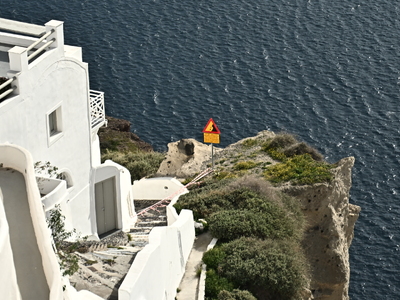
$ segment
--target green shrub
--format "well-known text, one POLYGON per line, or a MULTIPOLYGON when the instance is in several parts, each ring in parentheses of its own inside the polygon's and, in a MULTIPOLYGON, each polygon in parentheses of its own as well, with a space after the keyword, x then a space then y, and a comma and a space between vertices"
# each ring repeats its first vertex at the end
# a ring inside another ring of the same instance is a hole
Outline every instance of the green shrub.
POLYGON ((323 161, 324 159, 323 155, 320 153, 314 148, 303 142, 301 142, 293 145, 283 150, 283 154, 287 156, 288 157, 292 157, 297 155, 310 154, 310 155, 314 160, 319 161, 323 161))
POLYGON ((251 169, 257 166, 257 163, 256 163, 252 161, 241 161, 236 163, 233 168, 235 170, 246 170, 251 169))
POLYGON ((221 275, 226 277, 234 283, 254 293, 258 299, 293 299, 300 294, 303 288, 306 284, 308 270, 303 253, 296 244, 286 240, 262 240, 251 238, 240 238, 222 246, 227 256, 223 263, 220 264, 221 275))
POLYGON ((213 177, 214 178, 218 180, 233 178, 237 177, 236 176, 235 174, 227 171, 217 171, 219 172, 214 172, 213 177))
POLYGON ((296 138, 291 134, 285 133, 280 133, 275 136, 275 137, 268 141, 263 145, 263 150, 265 151, 271 149, 283 149, 288 147, 298 142, 296 138))
POLYGON ((282 210, 275 206, 270 205, 269 209, 260 209, 259 211, 245 210, 227 210, 218 212, 214 214, 208 219, 209 223, 209 229, 213 236, 224 241, 230 241, 242 237, 256 237, 264 239, 267 238, 286 238, 296 235, 295 224, 290 218, 287 218, 282 210))
POLYGON ((158 169, 161 163, 164 158, 164 154, 157 152, 140 152, 142 151, 134 152, 127 152, 127 153, 112 151, 106 151, 106 153, 102 155, 102 162, 109 159, 123 166, 128 169, 131 175, 132 181, 139 180, 144 177, 154 174, 158 169))
POLYGON ((285 154, 278 150, 274 149, 267 149, 266 151, 272 159, 279 161, 284 162, 287 160, 287 156, 285 154))
POLYGON ((242 146, 244 146, 246 148, 251 148, 257 145, 258 144, 258 140, 256 139, 247 139, 243 141, 242 146))
POLYGON ((46 220, 48 227, 51 231, 52 236, 55 246, 57 250, 57 255, 59 258, 60 266, 63 276, 72 275, 79 270, 78 258, 73 252, 78 248, 80 244, 79 242, 73 243, 67 243, 64 245, 64 241, 76 235, 76 230, 68 231, 65 228, 65 216, 61 212, 60 205, 56 205, 54 209, 50 210, 48 219, 46 220))
POLYGON ((218 300, 257 300, 249 291, 243 290, 235 289, 231 292, 224 290, 220 291, 220 292, 218 295, 218 300))
POLYGON ((203 262, 207 265, 207 269, 212 269, 216 270, 218 269, 218 265, 225 259, 226 255, 226 254, 222 249, 222 248, 217 246, 210 250, 204 253, 202 258, 203 262))
POLYGON ((265 178, 270 181, 276 183, 291 181, 294 184, 302 185, 306 184, 310 184, 326 182, 331 182, 333 175, 329 170, 333 167, 331 165, 324 162, 318 162, 312 159, 312 157, 308 154, 304 154, 290 158, 285 162, 274 165, 268 168, 264 173, 265 178))
POLYGON ((231 282, 226 278, 218 275, 216 271, 212 269, 211 269, 206 272, 205 289, 205 293, 206 299, 213 299, 217 298, 220 291, 223 290, 232 291, 234 288, 234 284, 231 282))
POLYGON ((234 208, 233 204, 231 203, 231 199, 225 190, 224 187, 232 181, 232 179, 223 179, 221 180, 208 180, 203 187, 191 190, 191 192, 180 197, 177 203, 180 209, 190 209, 193 211, 195 219, 200 219, 210 215, 214 212, 227 208, 234 208))

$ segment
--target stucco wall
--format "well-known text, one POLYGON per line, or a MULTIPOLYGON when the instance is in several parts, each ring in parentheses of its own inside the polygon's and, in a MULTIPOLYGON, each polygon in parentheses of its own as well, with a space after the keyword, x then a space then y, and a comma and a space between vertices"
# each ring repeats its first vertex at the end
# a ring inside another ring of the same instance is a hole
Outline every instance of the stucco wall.
POLYGON ((91 197, 89 185, 91 177, 91 134, 89 108, 89 92, 88 65, 72 58, 67 58, 56 48, 45 53, 29 65, 28 69, 21 72, 18 78, 19 95, 1 104, 0 109, 0 142, 7 142, 27 148, 32 156, 34 162, 47 161, 60 169, 68 169, 74 185, 68 191, 70 199, 62 205, 63 213, 67 216, 66 225, 68 229, 75 228, 84 235, 89 235, 93 233, 91 225, 87 221, 91 212, 90 201, 91 197), (48 114, 61 106, 62 125, 60 138, 53 142, 49 139, 48 114), (81 213, 72 213, 77 211, 81 213))
POLYGON ((1 264, 0 273, 1 290, 0 294, 1 298, 6 299, 11 299, 20 300, 21 298, 17 284, 16 272, 15 272, 13 256, 10 242, 9 233, 9 229, 4 209, 3 202, 3 196, 0 188, 0 254, 0 266, 1 264))
POLYGON ((185 270, 185 266, 195 238, 193 215, 192 211, 188 210, 182 210, 177 221, 171 226, 154 228, 151 232, 149 238, 149 243, 136 257, 118 292, 118 299, 123 300, 141 300, 158 299, 173 300, 176 295, 176 290, 181 280, 185 270))
MULTIPOLYGON (((135 211, 131 186, 131 179, 129 171, 124 167, 108 159, 105 163, 93 169, 93 182, 96 183, 100 182, 115 176, 116 188, 117 212, 118 228, 124 231, 129 231, 131 227, 133 227, 137 220, 137 217, 135 211)), ((94 216, 91 220, 93 231, 96 232, 96 220, 94 216)), ((95 216, 95 208, 94 197, 93 200, 92 209, 93 207, 92 215, 95 216)), ((94 185, 91 187, 94 189, 94 185)), ((91 192, 94 194, 94 190, 91 192)))
MULTIPOLYGON (((40 195, 36 181, 33 166, 33 160, 29 153, 23 148, 11 145, 0 145, 0 163, 5 167, 12 168, 22 173, 25 177, 26 187, 32 222, 42 260, 43 268, 50 291, 50 299, 55 300, 63 298, 62 293, 61 274, 57 260, 51 245, 50 234, 45 218, 40 199, 40 195)), ((5 268, 0 268, 0 278, 10 276, 10 289, 6 292, 16 296, 18 292, 14 290, 14 286, 13 272, 5 274, 3 272, 8 272, 10 268, 14 268, 11 265, 11 258, 5 268)), ((5 248, 7 254, 11 250, 5 242, 5 248)), ((7 221, 1 217, 1 222, 7 221)), ((1 259, 3 259, 3 252, 1 252, 1 259)), ((4 234, 2 227, 1 234, 4 234)), ((2 286, 1 291, 4 291, 2 286)))

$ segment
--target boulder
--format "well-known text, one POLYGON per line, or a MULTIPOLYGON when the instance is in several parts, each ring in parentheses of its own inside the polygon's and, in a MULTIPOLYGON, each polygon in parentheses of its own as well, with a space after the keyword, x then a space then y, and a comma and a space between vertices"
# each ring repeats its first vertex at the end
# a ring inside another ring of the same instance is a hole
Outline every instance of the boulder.
MULTIPOLYGON (((181 139, 180 141, 174 142, 168 144, 168 151, 166 157, 158 169, 156 176, 167 176, 181 178, 185 178, 190 177, 204 170, 203 164, 211 161, 211 145, 204 144, 194 139, 181 139)), ((218 154, 222 149, 214 147, 214 154, 218 154)))

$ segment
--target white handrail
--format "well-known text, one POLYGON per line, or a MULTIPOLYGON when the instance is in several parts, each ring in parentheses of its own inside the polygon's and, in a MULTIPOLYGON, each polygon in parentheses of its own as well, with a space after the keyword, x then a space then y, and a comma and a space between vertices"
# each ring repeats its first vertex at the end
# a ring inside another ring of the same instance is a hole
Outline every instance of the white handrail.
MULTIPOLYGON (((0 94, 0 100, 4 98, 11 93, 17 88, 15 87, 10 87, 9 89, 4 92, 0 94)), ((11 78, 2 84, 0 86, 0 90, 6 87, 12 83, 15 79, 15 77, 14 77, 12 78, 11 78)))
POLYGON ((55 40, 55 38, 54 38, 48 42, 38 49, 33 53, 29 56, 28 57, 28 61, 32 59, 36 56, 46 48, 52 44, 55 40))
POLYGON ((27 51, 30 51, 32 49, 46 38, 51 35, 51 34, 55 32, 55 31, 53 28, 52 30, 43 35, 42 37, 25 49, 27 49, 27 51))

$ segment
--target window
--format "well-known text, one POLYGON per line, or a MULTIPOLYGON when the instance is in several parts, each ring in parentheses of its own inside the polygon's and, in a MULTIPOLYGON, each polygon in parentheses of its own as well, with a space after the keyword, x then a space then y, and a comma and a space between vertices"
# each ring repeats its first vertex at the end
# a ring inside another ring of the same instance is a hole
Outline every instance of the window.
POLYGON ((56 111, 53 111, 49 116, 49 127, 50 137, 58 132, 57 127, 57 116, 56 111))
POLYGON ((61 105, 57 105, 59 106, 53 109, 46 115, 47 117, 48 142, 49 147, 50 146, 57 140, 63 136, 62 129, 62 110, 61 105))

